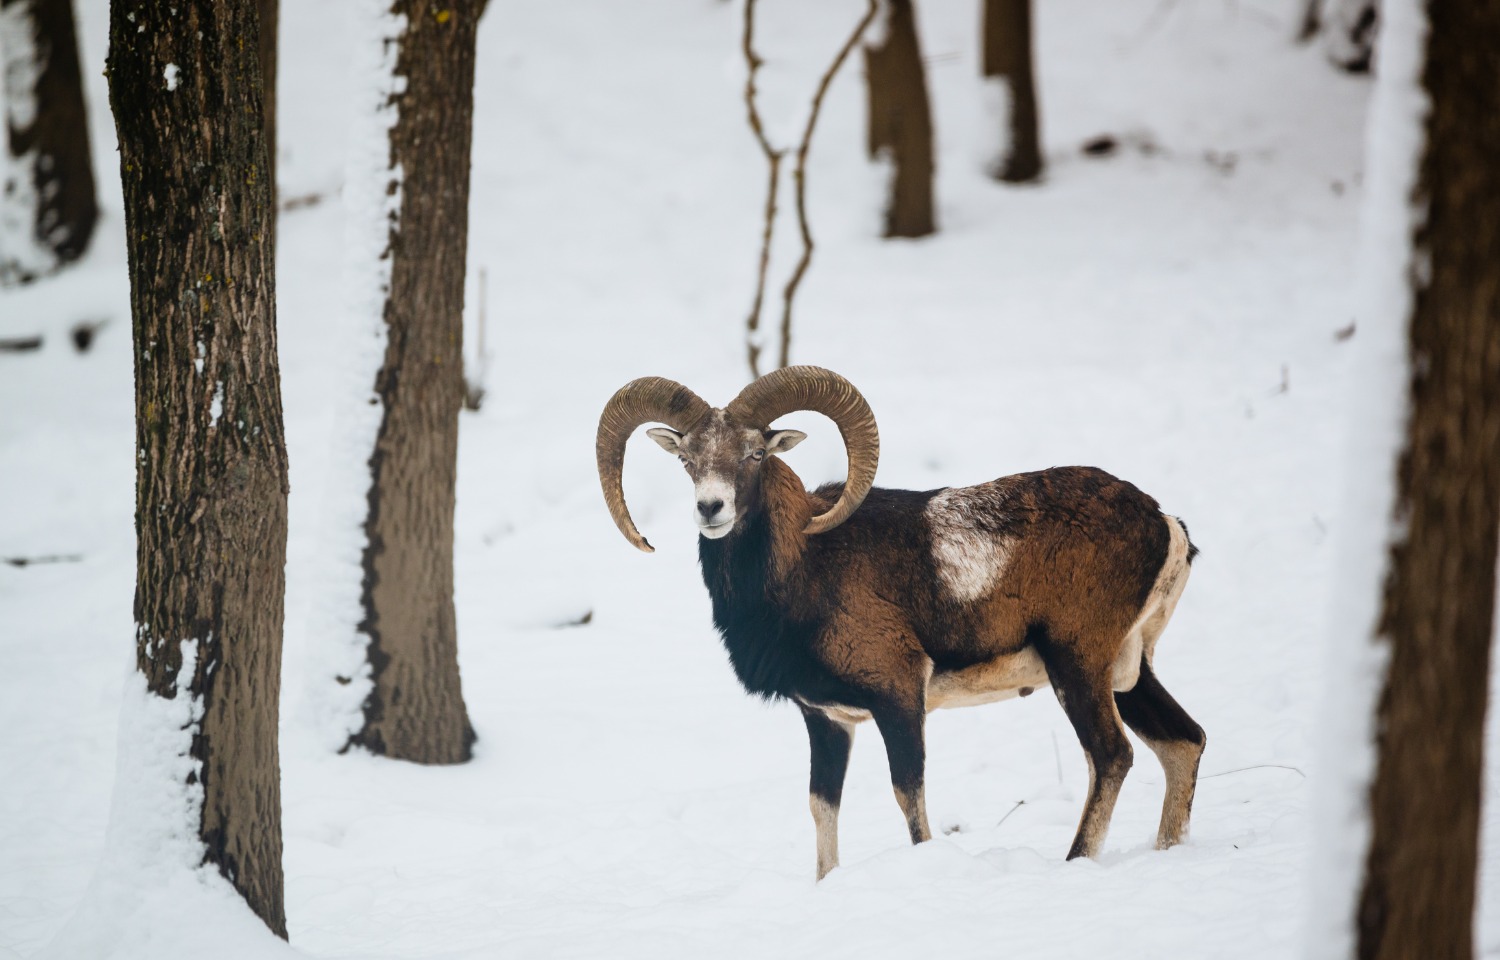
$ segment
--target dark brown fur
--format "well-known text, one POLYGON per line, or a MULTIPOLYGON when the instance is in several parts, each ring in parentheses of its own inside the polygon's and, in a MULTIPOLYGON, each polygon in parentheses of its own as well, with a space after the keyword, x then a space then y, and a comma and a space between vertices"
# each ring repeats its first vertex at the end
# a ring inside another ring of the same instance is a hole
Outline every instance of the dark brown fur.
MULTIPOLYGON (((928 506, 943 493, 874 489, 846 523, 815 537, 802 533, 810 517, 828 510, 843 490, 834 484, 808 494, 794 472, 776 457, 736 467, 737 520, 733 531, 720 540, 700 539, 700 557, 715 616, 736 672, 748 690, 765 697, 794 699, 805 708, 813 748, 812 793, 837 813, 847 749, 818 716, 841 722, 872 717, 886 742, 893 783, 915 843, 929 836, 923 804, 923 725, 931 679, 979 677, 1013 660, 1046 667, 1041 680, 1014 684, 1014 693, 1050 681, 1080 737, 1093 773, 1090 796, 1070 857, 1095 854, 1132 754, 1115 703, 1116 666, 1168 560, 1172 529, 1155 501, 1132 485, 1094 468, 1068 467, 1012 476, 955 494, 967 498, 960 530, 1003 539, 1012 546, 998 579, 973 599, 954 598, 938 566, 928 506)), ((1169 772, 1169 811, 1164 811, 1162 836, 1180 840, 1192 791, 1181 771, 1196 768, 1203 733, 1149 675, 1149 647, 1139 658, 1152 683, 1131 701, 1127 719, 1143 718, 1157 754, 1180 741, 1188 747, 1169 772)), ((824 862, 821 820, 819 876, 834 864, 824 862)))
MULTIPOLYGON (((839 675, 868 675, 875 646, 868 634, 871 627, 900 634, 902 650, 926 655, 938 670, 966 667, 1025 647, 1028 629, 1039 624, 1066 643, 1086 665, 1113 663, 1121 642, 1145 602, 1166 557, 1169 533, 1156 502, 1132 485, 1094 468, 1068 467, 1007 477, 1006 516, 993 518, 992 532, 1018 540, 1000 583, 986 597, 968 604, 944 598, 934 567, 931 538, 920 515, 932 493, 908 494, 909 502, 886 502, 884 495, 903 492, 876 489, 846 524, 813 538, 800 533, 811 514, 824 511, 836 500, 842 485, 828 485, 809 495, 791 468, 772 457, 762 470, 762 505, 771 526, 775 601, 794 617, 830 621, 820 640, 824 664, 839 675), (892 524, 892 514, 914 514, 916 523, 892 524)), ((884 664, 874 673, 886 676, 884 664)))

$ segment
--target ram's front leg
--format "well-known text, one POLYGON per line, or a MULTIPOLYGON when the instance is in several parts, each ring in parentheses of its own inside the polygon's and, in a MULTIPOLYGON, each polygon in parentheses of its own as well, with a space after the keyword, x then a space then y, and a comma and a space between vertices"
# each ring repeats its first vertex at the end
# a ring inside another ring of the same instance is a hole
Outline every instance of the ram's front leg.
POLYGON ((808 731, 811 749, 810 806, 816 829, 817 861, 817 879, 820 880, 838 865, 838 814, 852 743, 854 729, 852 725, 830 719, 824 712, 816 708, 801 706, 808 731))

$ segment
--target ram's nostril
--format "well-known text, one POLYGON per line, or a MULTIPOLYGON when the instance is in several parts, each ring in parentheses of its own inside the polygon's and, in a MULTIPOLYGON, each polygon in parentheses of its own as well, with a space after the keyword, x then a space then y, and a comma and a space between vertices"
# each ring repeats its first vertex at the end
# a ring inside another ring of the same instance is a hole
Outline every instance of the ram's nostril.
POLYGON ((710 501, 698 501, 697 508, 701 516, 706 519, 711 519, 720 511, 724 504, 723 500, 718 499, 710 501))

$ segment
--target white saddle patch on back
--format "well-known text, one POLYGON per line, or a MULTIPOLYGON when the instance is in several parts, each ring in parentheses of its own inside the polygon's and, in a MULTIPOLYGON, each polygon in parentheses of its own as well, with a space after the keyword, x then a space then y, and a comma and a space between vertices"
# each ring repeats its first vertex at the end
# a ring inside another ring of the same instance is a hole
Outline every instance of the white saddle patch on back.
POLYGON ((947 489, 935 496, 925 510, 933 538, 932 552, 939 579, 950 599, 960 602, 969 602, 984 596, 996 586, 1009 561, 1014 541, 985 528, 993 527, 1006 495, 992 483, 973 487, 947 489))

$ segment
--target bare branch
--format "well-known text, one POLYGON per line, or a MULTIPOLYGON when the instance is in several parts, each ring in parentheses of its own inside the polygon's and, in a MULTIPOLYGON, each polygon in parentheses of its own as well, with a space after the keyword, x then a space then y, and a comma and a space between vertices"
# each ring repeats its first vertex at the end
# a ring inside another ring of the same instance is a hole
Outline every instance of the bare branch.
POLYGON ((824 99, 833 79, 876 16, 879 0, 868 0, 867 10, 821 79, 813 98, 806 126, 797 150, 795 167, 793 172, 799 228, 803 246, 802 254, 794 271, 784 290, 780 350, 778 367, 789 365, 789 356, 793 299, 811 261, 814 245, 806 211, 806 163, 812 138, 824 99))
POLYGON ((1303 12, 1295 38, 1298 43, 1306 43, 1315 38, 1322 28, 1322 0, 1304 0, 1303 12))
POLYGON ((748 357, 752 378, 759 378, 759 356, 761 348, 755 335, 759 325, 769 264, 774 222, 777 210, 781 153, 777 152, 770 157, 769 166, 767 195, 764 213, 764 227, 757 274, 756 292, 747 324, 747 341, 748 357))
POLYGON ((745 0, 742 49, 747 65, 747 76, 744 93, 749 124, 768 163, 768 180, 767 197, 764 209, 764 221, 755 295, 747 322, 746 341, 751 377, 759 377, 759 347, 757 335, 762 309, 777 207, 780 167, 785 150, 773 148, 767 137, 757 104, 756 75, 763 61, 754 51, 753 40, 755 0, 745 0))

